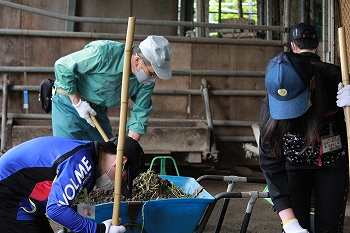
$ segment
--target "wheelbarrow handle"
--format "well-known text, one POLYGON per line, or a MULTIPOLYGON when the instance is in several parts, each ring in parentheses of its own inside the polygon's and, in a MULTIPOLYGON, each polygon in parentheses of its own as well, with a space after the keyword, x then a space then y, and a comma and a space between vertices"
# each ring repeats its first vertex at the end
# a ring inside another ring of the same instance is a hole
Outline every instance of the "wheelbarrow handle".
POLYGON ((253 178, 249 177, 231 176, 213 175, 203 175, 199 177, 195 180, 199 183, 203 180, 217 180, 229 182, 241 182, 258 183, 266 183, 266 180, 263 178, 253 178))

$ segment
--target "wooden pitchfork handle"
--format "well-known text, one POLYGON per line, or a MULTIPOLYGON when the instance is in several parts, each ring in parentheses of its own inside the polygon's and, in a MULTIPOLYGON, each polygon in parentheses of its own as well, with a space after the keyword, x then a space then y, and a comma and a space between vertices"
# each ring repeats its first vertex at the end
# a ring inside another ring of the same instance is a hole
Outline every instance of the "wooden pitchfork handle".
POLYGON ((102 128, 95 117, 95 116, 90 114, 90 117, 94 124, 97 129, 101 135, 105 142, 109 141, 108 137, 107 136, 102 128))

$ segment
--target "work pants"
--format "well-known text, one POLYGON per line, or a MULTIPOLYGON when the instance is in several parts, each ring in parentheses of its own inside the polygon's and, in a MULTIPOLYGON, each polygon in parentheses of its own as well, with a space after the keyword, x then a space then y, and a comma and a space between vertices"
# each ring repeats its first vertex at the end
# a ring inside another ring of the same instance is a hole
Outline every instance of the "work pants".
MULTIPOLYGON (((68 96, 63 95, 56 93, 52 100, 52 119, 53 135, 66 138, 71 138, 81 140, 92 140, 102 142, 105 141, 96 127, 92 127, 86 120, 80 117, 77 111, 73 106, 68 96)), ((95 110, 97 114, 95 117, 101 127, 108 138, 112 138, 112 128, 109 121, 108 116, 108 108, 101 106, 90 106, 95 110)))
POLYGON ((336 161, 330 166, 323 166, 316 169, 296 170, 288 171, 288 182, 290 187, 292 207, 297 219, 302 227, 310 231, 310 208, 312 193, 314 189, 314 205, 315 209, 314 220, 315 226, 314 224, 315 233, 336 233, 343 232, 343 228, 348 191, 349 186, 348 165, 347 158, 345 157, 336 161))

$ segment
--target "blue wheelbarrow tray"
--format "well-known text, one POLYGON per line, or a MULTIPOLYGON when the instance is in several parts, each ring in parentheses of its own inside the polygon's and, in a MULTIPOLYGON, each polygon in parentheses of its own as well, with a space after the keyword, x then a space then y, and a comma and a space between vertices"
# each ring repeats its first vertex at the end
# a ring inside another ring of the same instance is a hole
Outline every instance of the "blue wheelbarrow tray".
MULTIPOLYGON (((210 203, 214 202, 215 198, 204 189, 195 197, 193 198, 175 198, 156 200, 141 202, 140 210, 134 219, 130 219, 128 208, 132 202, 121 202, 119 215, 122 220, 122 224, 131 223, 138 225, 139 230, 134 227, 126 227, 126 232, 141 232, 140 228, 143 232, 150 233, 192 233, 198 224, 210 203)), ((181 189, 185 194, 193 194, 201 185, 193 178, 189 177, 162 175, 158 176, 168 180, 181 189)), ((95 205, 94 219, 90 220, 100 223, 105 220, 112 218, 113 210, 113 202, 101 204, 95 205)))

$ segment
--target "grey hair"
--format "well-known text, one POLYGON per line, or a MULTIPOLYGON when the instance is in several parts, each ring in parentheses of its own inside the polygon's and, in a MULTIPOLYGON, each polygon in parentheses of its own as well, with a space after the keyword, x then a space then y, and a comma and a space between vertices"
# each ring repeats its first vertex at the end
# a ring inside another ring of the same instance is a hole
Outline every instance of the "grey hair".
POLYGON ((132 51, 133 51, 133 54, 139 56, 144 62, 146 66, 151 66, 151 64, 145 57, 142 53, 141 49, 137 46, 135 46, 132 51))

